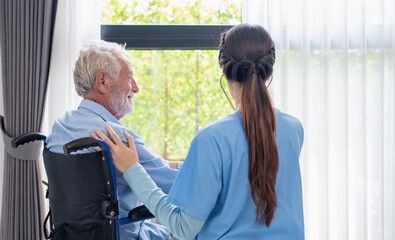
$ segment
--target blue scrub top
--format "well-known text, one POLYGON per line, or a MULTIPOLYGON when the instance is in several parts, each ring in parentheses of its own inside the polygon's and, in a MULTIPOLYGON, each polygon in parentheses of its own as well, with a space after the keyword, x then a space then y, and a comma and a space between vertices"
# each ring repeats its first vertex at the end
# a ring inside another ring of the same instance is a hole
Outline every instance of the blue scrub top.
POLYGON ((279 155, 279 167, 276 184, 277 208, 272 222, 269 228, 256 222, 256 208, 251 196, 251 190, 248 178, 248 169, 249 161, 248 146, 239 111, 215 122, 200 130, 192 142, 183 166, 170 191, 168 202, 178 206, 188 214, 206 222, 195 239, 304 239, 304 229, 302 191, 299 163, 299 157, 303 142, 304 134, 302 125, 298 119, 276 110, 276 118, 277 124, 276 139, 279 155))

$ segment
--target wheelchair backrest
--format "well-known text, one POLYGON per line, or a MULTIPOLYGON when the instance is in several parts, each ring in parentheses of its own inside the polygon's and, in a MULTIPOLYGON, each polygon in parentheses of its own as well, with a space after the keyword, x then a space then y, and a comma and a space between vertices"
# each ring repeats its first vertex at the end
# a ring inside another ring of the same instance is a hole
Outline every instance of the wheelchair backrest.
POLYGON ((48 186, 51 215, 52 227, 54 231, 53 239, 115 239, 115 223, 114 219, 104 217, 105 206, 102 206, 103 201, 113 199, 112 182, 108 171, 107 162, 107 157, 104 151, 83 154, 67 155, 51 152, 45 148, 43 153, 45 169, 47 174, 49 186, 48 186))

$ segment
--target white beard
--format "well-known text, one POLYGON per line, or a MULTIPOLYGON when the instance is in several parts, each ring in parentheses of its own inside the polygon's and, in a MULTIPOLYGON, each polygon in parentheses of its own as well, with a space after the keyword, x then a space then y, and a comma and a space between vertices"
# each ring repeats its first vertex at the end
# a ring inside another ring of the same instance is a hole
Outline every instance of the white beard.
POLYGON ((122 94, 119 94, 119 93, 118 89, 113 89, 115 90, 110 98, 109 102, 110 110, 111 108, 114 115, 117 119, 119 119, 123 117, 127 114, 132 113, 134 110, 134 104, 132 99, 126 98, 126 99, 122 97, 122 94))

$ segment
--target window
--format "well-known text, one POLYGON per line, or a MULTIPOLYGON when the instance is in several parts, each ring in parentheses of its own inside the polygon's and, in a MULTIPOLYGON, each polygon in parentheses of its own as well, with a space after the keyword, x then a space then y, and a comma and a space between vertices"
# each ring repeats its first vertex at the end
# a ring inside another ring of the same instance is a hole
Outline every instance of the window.
POLYGON ((219 55, 217 49, 220 33, 233 25, 241 22, 241 2, 233 0, 221 1, 160 1, 156 0, 144 1, 124 1, 102 0, 102 39, 121 43, 125 42, 131 55, 131 63, 141 92, 134 97, 135 112, 125 117, 120 122, 138 134, 144 139, 146 145, 165 158, 175 160, 183 160, 186 156, 189 145, 196 132, 202 127, 232 112, 231 108, 219 86, 219 78, 221 74, 217 59, 219 55))

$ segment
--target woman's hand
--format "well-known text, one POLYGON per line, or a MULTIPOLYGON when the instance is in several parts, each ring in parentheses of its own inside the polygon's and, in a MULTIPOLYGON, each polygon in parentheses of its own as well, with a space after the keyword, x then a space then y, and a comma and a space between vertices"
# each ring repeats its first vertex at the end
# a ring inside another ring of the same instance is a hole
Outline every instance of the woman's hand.
POLYGON ((114 141, 114 143, 101 131, 99 129, 95 129, 96 135, 101 139, 109 146, 111 153, 114 165, 120 172, 124 173, 128 168, 134 164, 138 163, 138 157, 133 138, 132 136, 128 134, 126 130, 124 132, 125 137, 128 141, 128 147, 124 145, 124 144, 118 136, 113 130, 110 126, 106 125, 105 127, 114 141))

